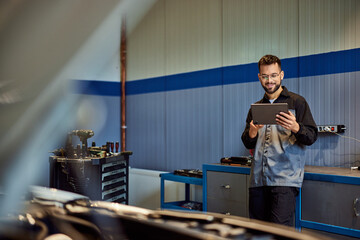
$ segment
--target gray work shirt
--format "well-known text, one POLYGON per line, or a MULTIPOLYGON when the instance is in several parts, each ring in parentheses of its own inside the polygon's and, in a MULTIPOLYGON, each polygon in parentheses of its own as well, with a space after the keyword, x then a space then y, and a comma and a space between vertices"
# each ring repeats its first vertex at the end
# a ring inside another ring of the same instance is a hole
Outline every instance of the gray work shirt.
MULTIPOLYGON (((282 186, 301 187, 303 181, 305 160, 305 145, 310 145, 316 141, 317 137, 317 128, 312 116, 310 109, 305 99, 299 95, 288 91, 284 86, 283 90, 278 99, 275 100, 275 103, 288 103, 290 111, 294 114, 301 129, 296 134, 286 129, 279 125, 266 125, 258 131, 258 135, 254 138, 250 138, 248 134, 252 117, 251 111, 249 111, 246 123, 246 127, 242 135, 242 139, 245 146, 250 149, 255 149, 254 154, 254 159, 252 163, 250 179, 250 187, 271 186, 282 186)), ((257 103, 270 103, 266 96, 257 103)))

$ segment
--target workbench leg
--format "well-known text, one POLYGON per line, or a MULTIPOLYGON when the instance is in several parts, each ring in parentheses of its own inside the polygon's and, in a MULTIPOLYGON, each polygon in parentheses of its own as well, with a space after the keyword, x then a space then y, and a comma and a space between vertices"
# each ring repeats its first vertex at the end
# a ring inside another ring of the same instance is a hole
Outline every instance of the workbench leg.
POLYGON ((164 195, 165 187, 164 180, 161 176, 161 197, 160 195, 161 199, 160 198, 161 202, 161 207, 160 205, 161 209, 164 207, 164 195))
POLYGON ((185 201, 188 202, 189 202, 190 198, 190 184, 186 183, 185 186, 185 201))

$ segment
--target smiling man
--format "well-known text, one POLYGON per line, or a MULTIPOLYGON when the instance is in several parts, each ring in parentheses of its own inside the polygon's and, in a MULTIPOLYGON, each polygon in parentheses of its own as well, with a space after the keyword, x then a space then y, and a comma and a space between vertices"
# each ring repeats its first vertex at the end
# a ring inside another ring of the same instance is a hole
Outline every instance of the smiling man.
POLYGON ((263 98, 256 103, 287 103, 289 108, 288 113, 282 112, 276 116, 277 125, 258 125, 253 123, 252 115, 250 109, 246 121, 246 126, 242 136, 242 140, 246 148, 250 149, 254 149, 254 158, 251 169, 249 195, 249 214, 250 218, 291 226, 293 225, 293 217, 295 210, 296 197, 302 184, 304 175, 305 155, 305 146, 313 144, 317 138, 317 127, 314 121, 308 104, 303 97, 287 90, 282 84, 284 73, 281 68, 281 62, 278 57, 271 55, 265 55, 258 62, 259 71, 258 76, 260 82, 265 91, 263 98))

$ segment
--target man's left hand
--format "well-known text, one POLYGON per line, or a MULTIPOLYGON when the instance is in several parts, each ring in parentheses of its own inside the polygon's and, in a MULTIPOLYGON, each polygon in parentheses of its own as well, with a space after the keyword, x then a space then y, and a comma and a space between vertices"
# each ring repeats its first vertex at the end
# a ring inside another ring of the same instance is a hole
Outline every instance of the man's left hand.
POLYGON ((288 113, 282 112, 276 115, 276 119, 277 123, 286 129, 290 130, 295 133, 296 133, 299 131, 300 127, 296 120, 296 118, 294 115, 291 111, 288 111, 288 113))

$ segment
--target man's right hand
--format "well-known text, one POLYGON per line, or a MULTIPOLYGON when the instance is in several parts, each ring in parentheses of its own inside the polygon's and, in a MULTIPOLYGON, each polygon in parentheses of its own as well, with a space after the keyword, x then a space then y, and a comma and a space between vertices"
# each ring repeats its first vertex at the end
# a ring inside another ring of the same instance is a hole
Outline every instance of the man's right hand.
POLYGON ((255 138, 257 136, 258 130, 264 126, 265 125, 256 124, 256 125, 253 123, 253 119, 250 123, 249 136, 251 138, 255 138))

